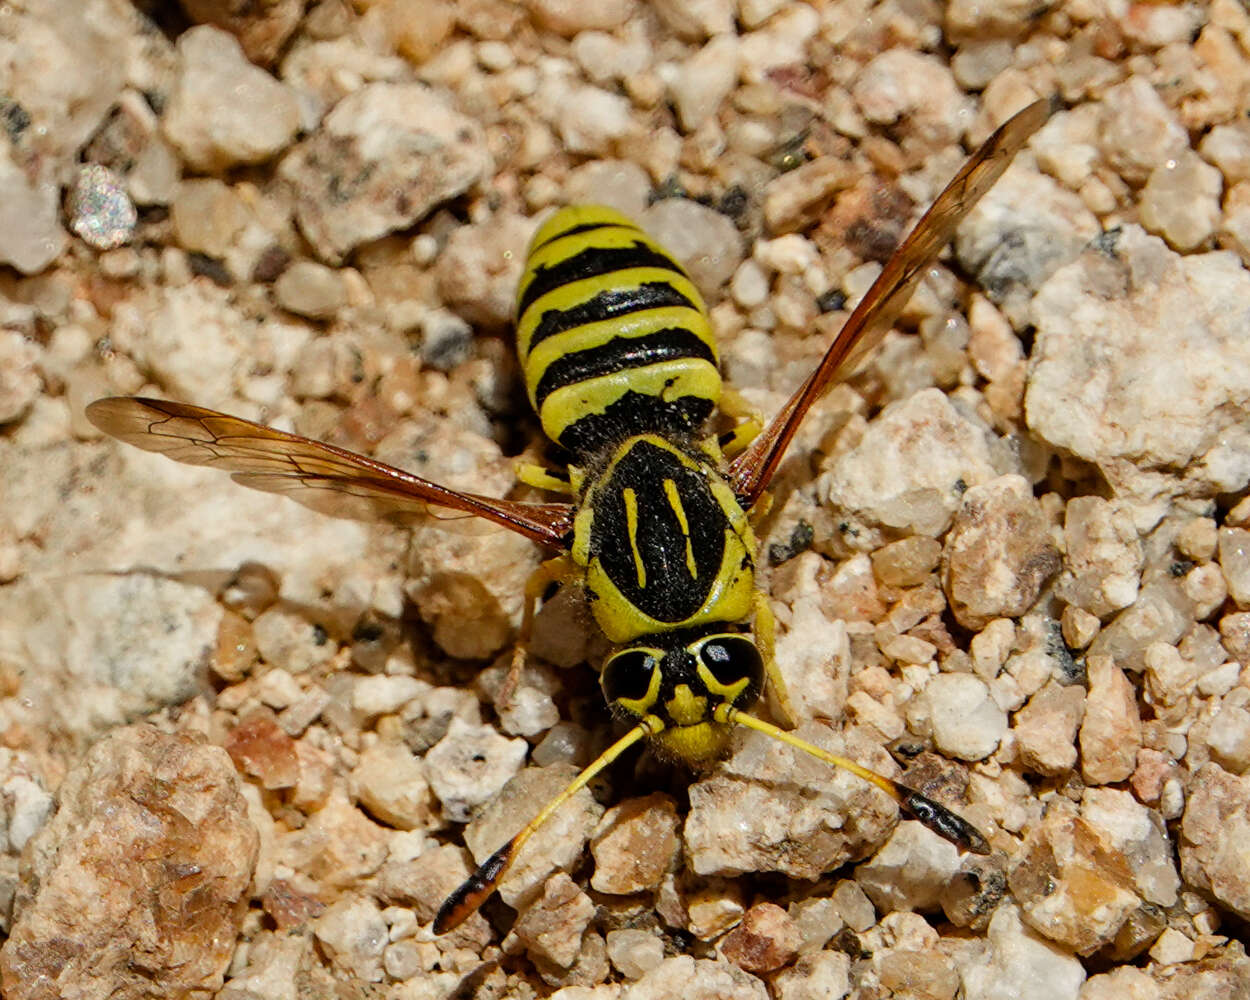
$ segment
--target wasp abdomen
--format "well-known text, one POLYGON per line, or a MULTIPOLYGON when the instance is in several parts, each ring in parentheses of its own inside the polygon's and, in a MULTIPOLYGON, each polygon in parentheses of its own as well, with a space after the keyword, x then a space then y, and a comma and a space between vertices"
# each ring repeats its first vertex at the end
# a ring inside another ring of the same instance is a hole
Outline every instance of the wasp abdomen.
POLYGON ((576 455, 587 455, 638 433, 687 434, 697 431, 713 411, 721 395, 716 346, 703 300, 687 274, 672 256, 628 218, 605 206, 581 205, 562 209, 540 228, 532 242, 517 299, 517 342, 528 393, 548 436, 576 455))

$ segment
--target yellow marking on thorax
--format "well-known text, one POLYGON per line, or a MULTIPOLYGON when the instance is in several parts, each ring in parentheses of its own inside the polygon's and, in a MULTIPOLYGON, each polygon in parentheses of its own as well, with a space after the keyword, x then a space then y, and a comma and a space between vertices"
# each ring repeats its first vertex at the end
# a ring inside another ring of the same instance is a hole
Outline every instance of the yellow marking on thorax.
POLYGON ((663 482, 664 492, 674 513, 677 518, 685 540, 686 558, 686 563, 692 579, 698 579, 697 567, 693 550, 688 520, 684 511, 676 484, 671 478, 666 478, 663 482))
POLYGON ((641 590, 646 588, 646 570, 638 547, 637 538, 638 518, 636 494, 632 488, 627 487, 622 490, 622 495, 626 513, 627 529, 636 570, 638 586, 641 590))

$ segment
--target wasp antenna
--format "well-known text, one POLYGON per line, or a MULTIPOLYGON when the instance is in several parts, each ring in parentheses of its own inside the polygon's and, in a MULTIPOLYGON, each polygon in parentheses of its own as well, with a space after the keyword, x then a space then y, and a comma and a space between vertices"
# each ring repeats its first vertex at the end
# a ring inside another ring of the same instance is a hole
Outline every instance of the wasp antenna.
POLYGON ((989 842, 978 830, 951 810, 903 784, 869 769, 850 759, 834 754, 760 719, 729 707, 724 713, 724 722, 742 725, 795 747, 833 766, 850 772, 879 788, 895 800, 906 813, 940 836, 964 850, 981 855, 990 854, 989 842))
POLYGON ((635 743, 659 730, 660 722, 648 716, 609 747, 585 768, 513 837, 490 856, 444 901, 433 922, 434 933, 441 935, 453 930, 478 909, 495 890, 511 866, 522 846, 551 816, 560 806, 635 743))

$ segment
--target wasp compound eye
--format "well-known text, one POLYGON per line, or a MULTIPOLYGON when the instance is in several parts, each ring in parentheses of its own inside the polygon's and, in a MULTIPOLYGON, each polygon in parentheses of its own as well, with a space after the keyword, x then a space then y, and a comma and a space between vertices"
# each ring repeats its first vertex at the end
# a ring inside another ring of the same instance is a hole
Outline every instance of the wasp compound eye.
POLYGON ((621 702, 638 703, 645 709, 652 691, 653 677, 659 669, 661 651, 638 648, 619 652, 608 659, 603 668, 600 679, 603 692, 609 703, 616 704, 621 702))
POLYGON ((763 684, 764 668, 762 656, 754 642, 747 637, 735 634, 713 635, 700 642, 692 651, 720 685, 730 687, 744 680, 748 681, 748 688, 758 689, 763 684))

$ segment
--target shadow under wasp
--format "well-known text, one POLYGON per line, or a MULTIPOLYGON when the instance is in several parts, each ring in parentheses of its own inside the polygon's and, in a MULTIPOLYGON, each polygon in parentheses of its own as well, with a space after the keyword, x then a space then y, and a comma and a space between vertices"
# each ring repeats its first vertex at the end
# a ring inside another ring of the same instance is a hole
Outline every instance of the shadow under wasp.
POLYGON ((87 415, 98 428, 127 443, 187 463, 225 469, 242 485, 283 495, 336 516, 405 520, 451 512, 492 521, 557 552, 529 580, 518 646, 505 690, 516 684, 537 604, 552 583, 580 584, 592 618, 614 647, 601 668, 600 684, 613 713, 631 726, 489 858, 444 902, 433 924, 438 934, 458 926, 494 891, 525 842, 561 805, 631 746, 645 739, 662 755, 699 767, 725 755, 734 726, 752 728, 875 784, 912 817, 967 851, 989 853, 985 837, 957 814, 903 784, 809 743, 749 712, 769 683, 785 713, 789 704, 773 654, 774 622, 766 596, 755 585, 753 516, 802 419, 830 385, 849 374, 886 333, 916 285, 966 216, 1050 113, 1041 100, 1008 119, 968 160, 897 249, 834 339, 817 367, 764 428, 743 413, 736 429, 721 439, 704 431, 722 398, 716 343, 702 298, 679 263, 631 220, 604 206, 576 205, 557 211, 535 234, 517 296, 517 344, 528 394, 546 434, 573 458, 565 471, 523 465, 519 480, 569 497, 560 502, 520 502, 457 491, 343 449, 189 404, 134 397, 101 399, 88 406, 87 415))

